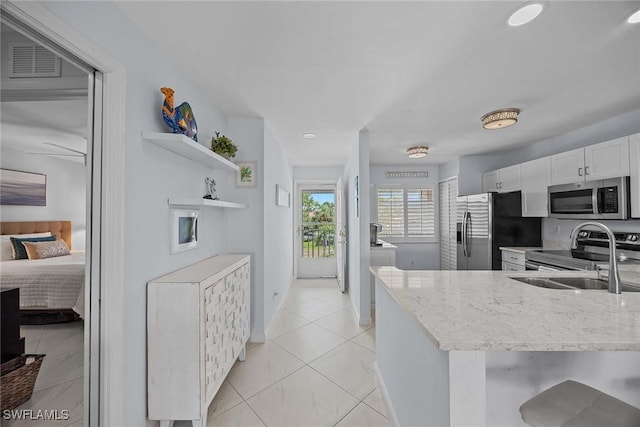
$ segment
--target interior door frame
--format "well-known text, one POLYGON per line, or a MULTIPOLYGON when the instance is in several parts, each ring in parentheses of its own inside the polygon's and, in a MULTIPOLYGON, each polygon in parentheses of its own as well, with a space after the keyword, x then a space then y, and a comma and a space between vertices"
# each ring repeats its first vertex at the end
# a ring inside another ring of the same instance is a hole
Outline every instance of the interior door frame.
POLYGON ((87 201, 91 208, 91 244, 88 249, 92 255, 92 282, 86 301, 90 309, 89 320, 91 327, 98 335, 91 334, 89 342, 84 342, 91 349, 85 352, 85 375, 88 368, 100 378, 89 378, 90 386, 84 389, 85 415, 85 425, 94 426, 125 425, 122 409, 124 357, 123 341, 124 329, 122 312, 124 284, 124 176, 126 80, 126 68, 103 50, 41 4, 16 0, 4 0, 0 6, 3 13, 100 72, 102 91, 102 103, 95 110, 104 125, 100 131, 93 134, 93 151, 94 165, 91 200, 87 201))
MULTIPOLYGON (((317 186, 321 189, 323 186, 334 190, 334 195, 336 190, 336 180, 325 179, 327 180, 294 180, 294 189, 295 189, 293 206, 294 210, 294 228, 293 232, 294 246, 294 278, 299 278, 299 258, 298 254, 302 251, 300 236, 302 225, 302 210, 300 193, 301 195, 301 187, 312 186, 317 186)), ((336 215, 341 215, 342 213, 336 211, 336 215)), ((336 233, 334 240, 338 237, 336 233)))

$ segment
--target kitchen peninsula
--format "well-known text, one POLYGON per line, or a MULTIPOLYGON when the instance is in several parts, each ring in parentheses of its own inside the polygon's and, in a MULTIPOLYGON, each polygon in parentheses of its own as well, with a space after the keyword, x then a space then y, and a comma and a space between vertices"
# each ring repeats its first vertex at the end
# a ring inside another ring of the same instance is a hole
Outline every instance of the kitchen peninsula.
POLYGON ((595 277, 596 272, 405 271, 392 267, 371 267, 376 280, 376 318, 377 362, 382 382, 381 388, 391 404, 396 423, 402 425, 501 426, 521 424, 518 409, 521 403, 548 387, 569 378, 584 382, 640 407, 640 292, 623 292, 620 296, 601 290, 563 290, 542 288, 512 280, 519 277, 595 277))

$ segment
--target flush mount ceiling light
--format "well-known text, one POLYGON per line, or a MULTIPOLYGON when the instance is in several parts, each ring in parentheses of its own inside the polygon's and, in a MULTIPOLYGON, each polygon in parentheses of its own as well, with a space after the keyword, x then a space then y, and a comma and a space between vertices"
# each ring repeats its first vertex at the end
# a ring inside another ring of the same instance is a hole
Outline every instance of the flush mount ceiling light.
POLYGON ((638 10, 630 16, 629 17, 627 20, 627 22, 633 24, 640 23, 640 10, 638 10))
POLYGON ((482 125, 485 129, 499 129, 503 128, 508 127, 516 123, 520 110, 516 108, 508 108, 490 112, 481 117, 482 125))
POLYGON ((426 146, 413 146, 406 149, 409 158, 422 158, 427 156, 428 152, 428 147, 426 146))
POLYGON ((543 10, 543 5, 540 3, 528 3, 514 12, 508 19, 508 25, 513 27, 517 27, 528 23, 538 17, 543 10))
POLYGON ((307 133, 303 133, 302 136, 305 139, 313 139, 317 137, 317 134, 312 132, 305 132, 307 133))

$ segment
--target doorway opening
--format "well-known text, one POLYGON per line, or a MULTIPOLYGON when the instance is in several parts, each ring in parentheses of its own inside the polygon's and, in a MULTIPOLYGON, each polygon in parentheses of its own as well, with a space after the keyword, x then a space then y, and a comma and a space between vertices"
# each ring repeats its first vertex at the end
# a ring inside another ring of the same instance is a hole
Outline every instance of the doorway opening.
POLYGON ((315 183, 304 184, 298 183, 296 190, 296 231, 296 277, 301 278, 337 278, 336 243, 337 228, 336 187, 335 183, 315 183))
MULTIPOLYGON (((1 206, 3 245, 6 241, 18 247, 7 235, 49 234, 43 240, 51 240, 52 248, 38 247, 39 241, 22 243, 26 253, 13 252, 10 259, 3 258, 3 287, 16 288, 16 303, 19 340, 25 344, 18 349, 21 353, 43 355, 39 371, 29 374, 30 370, 17 368, 16 377, 35 376, 35 384, 31 397, 24 402, 13 401, 9 419, 3 419, 3 425, 21 424, 31 414, 48 413, 69 424, 97 425, 99 389, 99 311, 97 305, 99 290, 100 253, 94 249, 99 245, 99 210, 95 209, 95 200, 100 198, 102 74, 3 9, 1 22, 2 38, 2 141, 2 201, 1 206), (15 194, 12 179, 31 179, 43 176, 42 203, 15 194)), ((3 352, 3 360, 14 355, 3 352)))

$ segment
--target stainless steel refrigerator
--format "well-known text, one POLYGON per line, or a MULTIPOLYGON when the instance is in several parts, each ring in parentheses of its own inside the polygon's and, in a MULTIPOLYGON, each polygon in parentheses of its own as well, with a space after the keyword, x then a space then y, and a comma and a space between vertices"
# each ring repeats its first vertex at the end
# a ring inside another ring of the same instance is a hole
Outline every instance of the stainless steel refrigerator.
POLYGON ((521 207, 521 193, 517 192, 510 193, 484 193, 466 196, 458 196, 457 201, 457 270, 501 270, 501 254, 500 247, 541 246, 541 218, 523 218, 521 207))

